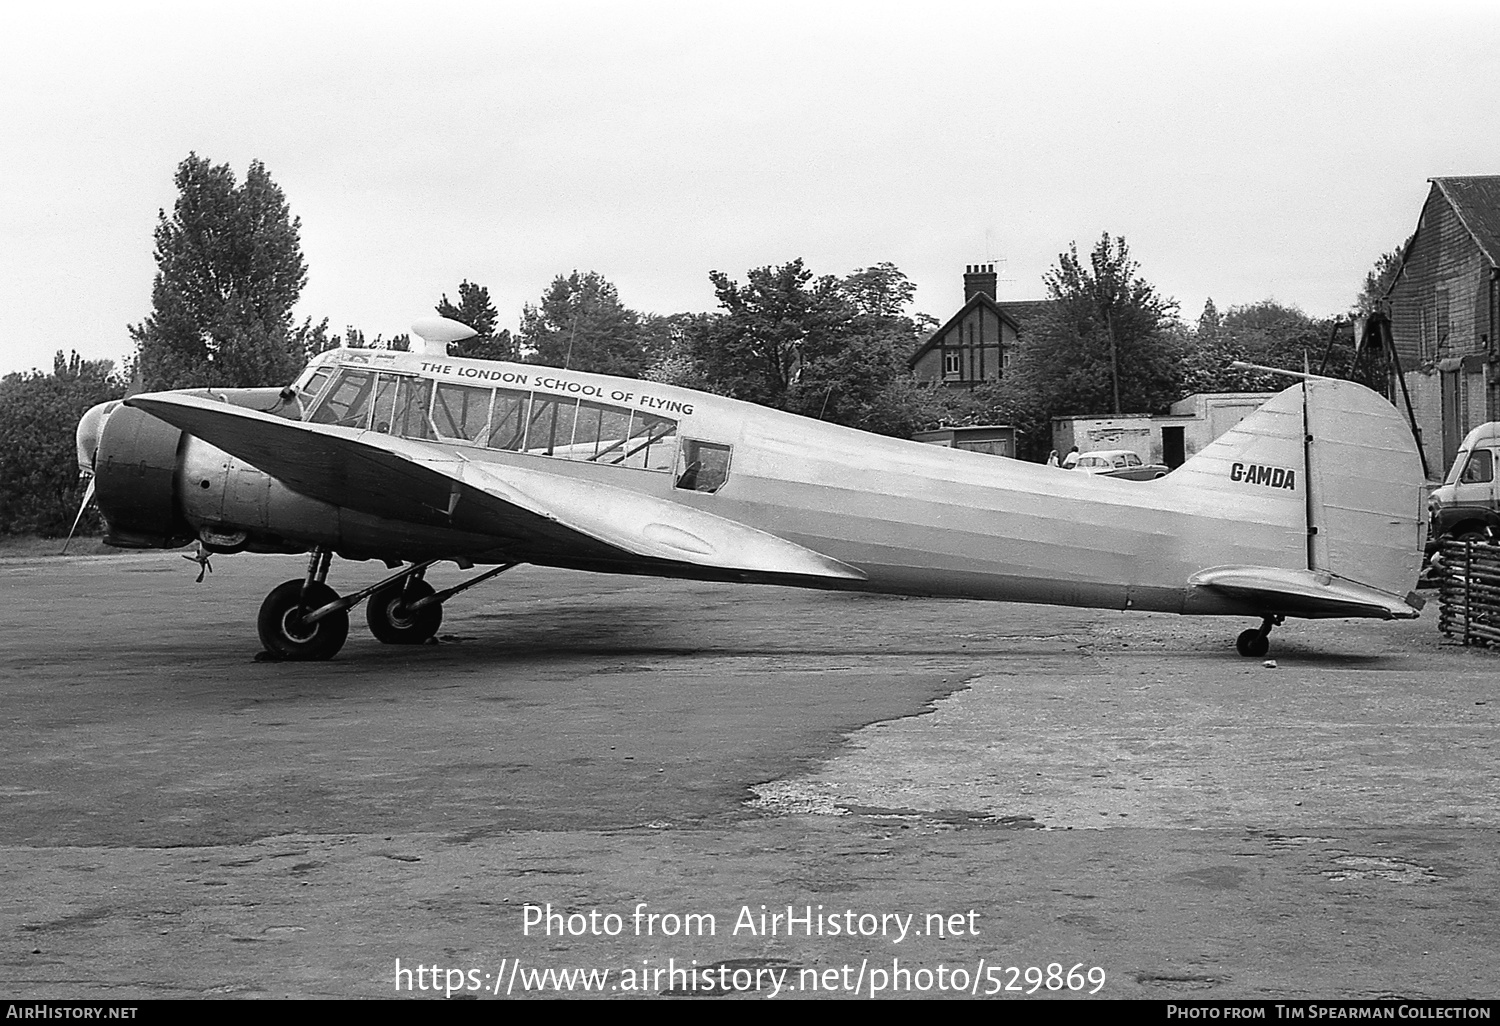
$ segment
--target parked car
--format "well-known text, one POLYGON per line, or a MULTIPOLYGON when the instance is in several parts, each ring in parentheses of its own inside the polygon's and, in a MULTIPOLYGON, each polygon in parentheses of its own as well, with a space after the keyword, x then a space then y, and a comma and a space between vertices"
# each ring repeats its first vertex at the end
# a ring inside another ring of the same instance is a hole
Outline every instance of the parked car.
POLYGON ((1133 480, 1149 480, 1165 476, 1171 469, 1163 465, 1146 464, 1136 452, 1128 450, 1099 450, 1080 454, 1074 469, 1087 473, 1133 480))

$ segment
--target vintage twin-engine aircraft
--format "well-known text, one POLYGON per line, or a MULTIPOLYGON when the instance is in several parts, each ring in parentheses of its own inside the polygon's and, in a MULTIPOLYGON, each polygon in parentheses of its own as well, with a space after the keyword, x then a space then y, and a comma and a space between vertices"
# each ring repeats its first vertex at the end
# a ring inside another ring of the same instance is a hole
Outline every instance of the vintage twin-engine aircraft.
MULTIPOLYGON (((319 355, 289 389, 164 392, 91 411, 79 425, 81 463, 92 474, 110 545, 171 548, 198 540, 202 552, 311 552, 307 574, 273 589, 259 610, 259 636, 270 652, 289 659, 329 659, 346 641, 349 608, 366 598, 370 628, 383 643, 419 643, 436 634, 447 598, 520 562, 605 572, 858 591, 1255 617, 1263 622, 1237 639, 1242 655, 1265 655, 1270 628, 1287 617, 1415 618, 1422 542, 1422 473, 1410 434, 1390 403, 1356 383, 1308 376, 1159 481, 1124 481, 864 433, 734 400, 641 380, 450 357, 436 354, 339 349, 319 355), (395 574, 342 598, 324 583, 333 553, 352 559, 383 559, 395 574), (494 568, 439 594, 422 577, 439 559, 494 568)), ((426 322, 415 330, 442 343, 470 333, 462 324, 426 322)))

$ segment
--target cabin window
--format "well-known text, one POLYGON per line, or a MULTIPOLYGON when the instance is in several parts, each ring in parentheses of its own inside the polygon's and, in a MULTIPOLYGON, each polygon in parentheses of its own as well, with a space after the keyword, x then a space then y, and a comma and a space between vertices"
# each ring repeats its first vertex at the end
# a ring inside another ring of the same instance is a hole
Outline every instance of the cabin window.
MULTIPOLYGON (((322 371, 325 380, 334 374, 309 418, 310 422, 374 430, 400 437, 474 443, 496 449, 668 473, 677 466, 677 421, 651 413, 571 397, 502 388, 487 388, 365 368, 344 368, 334 372, 322 371)), ((727 447, 715 446, 699 460, 702 478, 695 472, 693 490, 716 491, 727 475, 727 447)))
POLYGON ((671 470, 674 464, 677 423, 673 420, 634 410, 631 420, 629 434, 622 447, 620 458, 609 460, 630 467, 663 472, 671 470))
POLYGON ((541 455, 569 457, 571 451, 579 399, 571 397, 564 397, 535 393, 532 400, 528 426, 525 438, 524 451, 541 455))
POLYGON ((629 438, 631 411, 583 400, 578 405, 575 419, 572 445, 566 455, 575 460, 618 464, 624 459, 625 445, 629 438))
POLYGON ((346 369, 341 371, 337 380, 328 390, 310 418, 311 422, 337 426, 363 428, 367 426, 371 393, 376 377, 373 371, 346 369))
POLYGON ((487 440, 487 430, 493 389, 464 385, 438 383, 432 407, 432 422, 437 438, 482 443, 487 440))
POLYGON ((434 435, 428 413, 432 397, 432 380, 413 376, 403 376, 400 380, 392 413, 392 432, 405 438, 432 439, 434 435))
POLYGON ((427 415, 431 397, 431 381, 411 375, 401 375, 383 372, 378 375, 371 407, 370 427, 377 432, 411 438, 433 438, 427 415))
POLYGON ((1493 480, 1493 455, 1490 449, 1476 449, 1470 456, 1460 477, 1460 483, 1471 484, 1488 483, 1493 480))
POLYGON ((533 405, 532 428, 527 440, 526 450, 577 461, 602 463, 661 471, 672 470, 676 421, 637 411, 588 401, 545 399, 539 395, 533 405), (543 436, 551 439, 550 453, 540 446, 543 436))
POLYGON ((717 492, 727 480, 729 470, 731 447, 727 445, 683 439, 677 465, 676 488, 692 491, 710 493, 717 492))
POLYGON ((496 389, 494 397, 494 404, 491 414, 488 444, 490 448, 518 451, 525 447, 528 416, 527 412, 531 402, 531 393, 507 389, 496 389))
POLYGON ((391 419, 398 379, 390 374, 377 374, 374 392, 370 407, 372 416, 369 423, 377 432, 389 434, 391 419))

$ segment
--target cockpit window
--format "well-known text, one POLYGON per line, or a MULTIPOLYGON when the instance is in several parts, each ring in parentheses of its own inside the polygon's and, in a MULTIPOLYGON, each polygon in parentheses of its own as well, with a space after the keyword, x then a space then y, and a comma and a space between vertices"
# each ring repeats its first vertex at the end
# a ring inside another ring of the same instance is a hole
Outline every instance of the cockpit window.
POLYGON ((726 482, 729 471, 731 447, 727 445, 682 439, 675 487, 683 490, 711 493, 717 492, 726 482))
POLYGON ((294 387, 299 394, 300 400, 305 408, 310 408, 316 401, 332 375, 332 368, 326 367, 318 367, 304 373, 299 381, 294 387))
POLYGON ((414 376, 361 369, 344 369, 309 418, 311 422, 357 428, 372 428, 378 432, 413 438, 432 438, 435 432, 427 414, 432 394, 432 381, 414 376))
POLYGON ((376 374, 368 370, 344 369, 340 373, 336 381, 326 392, 310 418, 310 422, 348 427, 365 428, 368 422, 369 401, 376 374))

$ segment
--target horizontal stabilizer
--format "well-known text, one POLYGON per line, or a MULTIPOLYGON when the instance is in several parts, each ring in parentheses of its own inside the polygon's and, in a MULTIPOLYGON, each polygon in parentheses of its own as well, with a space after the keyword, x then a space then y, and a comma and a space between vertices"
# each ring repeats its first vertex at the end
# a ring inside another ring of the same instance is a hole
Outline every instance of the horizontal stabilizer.
POLYGON ((656 496, 547 470, 469 459, 458 448, 355 429, 299 422, 182 393, 159 393, 132 398, 127 402, 262 470, 295 491, 324 502, 410 525, 452 528, 493 537, 523 561, 563 556, 576 560, 660 560, 742 572, 861 581, 866 577, 859 569, 758 529, 656 496))
POLYGON ((1404 599, 1321 571, 1253 566, 1221 566, 1198 571, 1189 580, 1189 586, 1206 588, 1249 603, 1264 613, 1311 618, 1352 617, 1411 619, 1417 616, 1424 601, 1411 593, 1404 599))

